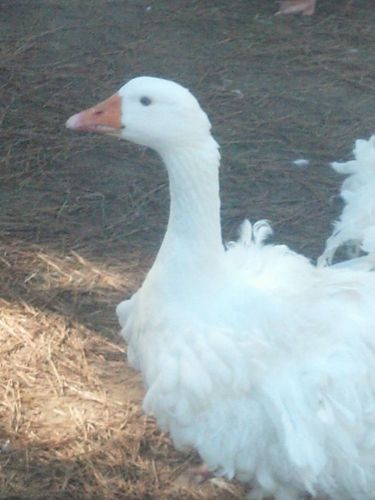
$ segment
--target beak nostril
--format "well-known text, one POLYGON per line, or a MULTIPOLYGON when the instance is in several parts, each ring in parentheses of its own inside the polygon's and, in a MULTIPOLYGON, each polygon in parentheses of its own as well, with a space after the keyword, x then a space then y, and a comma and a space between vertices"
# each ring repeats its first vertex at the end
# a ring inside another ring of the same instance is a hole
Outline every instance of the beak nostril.
POLYGON ((67 127, 76 130, 101 133, 115 134, 122 128, 121 117, 121 99, 119 95, 116 94, 106 100, 82 111, 68 120, 67 127))

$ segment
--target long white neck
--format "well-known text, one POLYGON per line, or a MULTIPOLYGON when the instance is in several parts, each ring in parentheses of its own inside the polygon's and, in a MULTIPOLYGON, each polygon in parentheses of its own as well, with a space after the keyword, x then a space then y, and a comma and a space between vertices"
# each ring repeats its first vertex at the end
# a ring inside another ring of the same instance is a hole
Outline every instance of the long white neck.
POLYGON ((179 147, 162 152, 162 157, 168 169, 170 190, 170 214, 166 234, 159 252, 157 260, 169 259, 177 253, 184 255, 190 254, 203 261, 214 257, 224 251, 222 242, 220 218, 219 174, 218 170, 220 158, 217 144, 210 135, 206 141, 198 146, 189 148, 179 147))

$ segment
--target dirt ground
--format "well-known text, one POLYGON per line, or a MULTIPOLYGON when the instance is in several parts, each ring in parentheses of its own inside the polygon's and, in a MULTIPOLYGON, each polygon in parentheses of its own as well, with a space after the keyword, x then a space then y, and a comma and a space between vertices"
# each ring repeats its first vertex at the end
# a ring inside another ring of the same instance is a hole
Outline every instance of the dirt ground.
POLYGON ((215 481, 200 485, 190 484, 183 473, 197 460, 194 454, 178 454, 141 409, 142 388, 138 375, 127 367, 125 356, 126 346, 120 341, 113 307, 136 290, 152 262, 163 235, 168 211, 167 175, 154 153, 109 138, 74 134, 63 127, 68 116, 113 93, 123 82, 137 75, 153 75, 173 79, 190 88, 210 115, 215 135, 222 147, 222 219, 225 240, 234 238, 242 217, 271 219, 277 239, 315 259, 319 254, 341 205, 337 196, 341 179, 328 168, 329 161, 349 158, 355 138, 368 138, 375 130, 375 11, 372 0, 320 0, 313 18, 295 16, 273 17, 278 5, 272 0, 2 0, 0 6, 1 28, 0 89, 1 93, 0 236, 0 499, 240 499, 245 491, 239 484, 215 481), (311 160, 308 167, 296 167, 292 162, 300 157, 311 160))

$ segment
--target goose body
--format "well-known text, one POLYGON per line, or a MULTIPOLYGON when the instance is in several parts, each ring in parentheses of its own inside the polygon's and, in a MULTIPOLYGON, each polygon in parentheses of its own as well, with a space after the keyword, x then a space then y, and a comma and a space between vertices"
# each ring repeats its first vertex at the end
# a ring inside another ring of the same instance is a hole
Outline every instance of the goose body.
POLYGON ((357 140, 353 151, 354 159, 346 162, 335 162, 331 164, 335 171, 347 176, 342 185, 340 195, 344 202, 344 207, 339 219, 334 225, 333 233, 327 240, 324 252, 318 259, 318 264, 323 266, 331 264, 337 249, 344 245, 350 244, 352 252, 357 255, 362 251, 375 257, 375 135, 368 140, 357 140))
POLYGON ((261 499, 273 496, 278 500, 293 500, 306 493, 341 500, 374 498, 375 479, 375 276, 370 272, 348 268, 316 268, 304 257, 281 245, 265 244, 271 230, 264 220, 252 225, 247 221, 243 224, 239 240, 224 247, 221 236, 218 170, 220 157, 217 144, 211 136, 208 118, 190 92, 176 83, 149 77, 142 77, 130 81, 111 98, 70 118, 66 126, 76 130, 105 132, 156 149, 168 170, 171 200, 167 231, 155 261, 142 286, 131 299, 118 304, 117 313, 128 348, 128 361, 143 374, 146 390, 143 406, 146 412, 155 416, 160 427, 169 433, 176 447, 196 449, 211 471, 229 478, 236 477, 250 485, 250 498, 261 499))

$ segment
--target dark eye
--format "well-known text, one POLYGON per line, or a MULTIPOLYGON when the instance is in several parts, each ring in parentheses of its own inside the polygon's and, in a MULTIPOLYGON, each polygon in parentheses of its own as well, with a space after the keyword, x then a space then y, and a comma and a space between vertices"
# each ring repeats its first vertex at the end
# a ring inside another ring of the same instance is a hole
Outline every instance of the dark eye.
POLYGON ((145 106, 149 106, 152 102, 150 98, 146 96, 144 96, 140 98, 140 103, 145 106))

